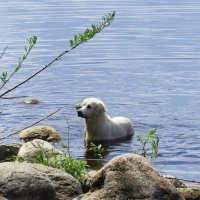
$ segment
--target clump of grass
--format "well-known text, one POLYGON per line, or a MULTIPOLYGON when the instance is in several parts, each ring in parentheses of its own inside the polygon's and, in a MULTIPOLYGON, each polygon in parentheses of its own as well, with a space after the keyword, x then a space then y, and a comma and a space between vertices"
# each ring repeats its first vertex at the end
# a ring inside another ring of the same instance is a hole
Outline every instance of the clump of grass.
MULTIPOLYGON (((48 166, 59 169, 63 169, 68 173, 75 177, 75 178, 81 182, 84 178, 88 171, 88 167, 86 161, 82 160, 76 160, 69 156, 64 152, 61 154, 53 150, 50 152, 46 152, 44 149, 43 152, 37 156, 36 157, 38 163, 43 165, 48 166)), ((18 156, 14 156, 12 157, 12 161, 13 161, 21 163, 26 161, 26 159, 22 157, 18 156)))
POLYGON ((152 161, 156 161, 156 160, 160 154, 158 153, 159 147, 159 141, 160 141, 159 137, 156 133, 156 129, 154 129, 148 133, 146 137, 136 135, 136 139, 140 146, 135 153, 140 155, 144 157, 150 157, 152 161))
POLYGON ((62 166, 65 170, 65 171, 69 173, 73 176, 80 181, 82 181, 86 174, 87 174, 88 170, 87 162, 83 160, 76 160, 69 156, 70 157, 64 157, 64 159, 62 161, 62 166))
POLYGON ((53 151, 49 153, 43 153, 37 156, 37 159, 39 163, 44 165, 49 166, 54 168, 63 169, 68 173, 70 174, 80 181, 81 181, 88 171, 88 167, 86 161, 82 160, 76 160, 69 156, 65 153, 63 151, 63 154, 58 154, 57 152, 53 151))
POLYGON ((94 157, 102 160, 103 158, 103 154, 105 151, 105 150, 101 144, 97 145, 91 142, 90 145, 89 151, 93 154, 94 157))
POLYGON ((25 158, 24 158, 20 156, 13 156, 7 161, 13 161, 19 163, 25 162, 25 158))

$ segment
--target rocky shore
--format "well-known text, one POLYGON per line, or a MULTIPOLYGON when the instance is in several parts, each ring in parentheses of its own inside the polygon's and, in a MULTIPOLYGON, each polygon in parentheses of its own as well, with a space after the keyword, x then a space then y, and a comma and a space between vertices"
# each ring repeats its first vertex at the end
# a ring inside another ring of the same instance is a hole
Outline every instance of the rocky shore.
MULTIPOLYGON (((46 134, 49 131, 44 131, 44 127, 35 127, 37 128, 32 127, 32 131, 28 130, 28 139, 23 139, 26 143, 17 143, 6 145, 1 145, 0 148, 1 153, 0 156, 0 200, 56 200, 140 200, 200 200, 200 189, 188 187, 179 181, 173 178, 167 178, 160 175, 147 159, 135 154, 126 154, 118 156, 112 159, 104 166, 99 170, 95 172, 90 172, 85 175, 82 181, 78 180, 63 170, 50 167, 37 163, 36 156, 44 152, 55 152, 59 155, 62 155, 62 152, 58 150, 48 142, 41 139, 52 137, 51 133, 56 131, 50 127, 46 127, 50 132, 46 134), (24 162, 20 163, 8 161, 12 156, 17 156, 24 159, 24 162), (45 137, 41 136, 45 132, 45 137), (31 142, 29 138, 33 139, 31 142)), ((56 139, 59 138, 56 133, 56 139)))

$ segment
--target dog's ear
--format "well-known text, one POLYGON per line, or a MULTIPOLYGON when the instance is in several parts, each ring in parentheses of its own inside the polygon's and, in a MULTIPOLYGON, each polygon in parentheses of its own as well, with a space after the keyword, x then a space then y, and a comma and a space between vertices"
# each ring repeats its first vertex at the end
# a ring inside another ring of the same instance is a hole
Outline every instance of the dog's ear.
POLYGON ((79 110, 82 106, 82 104, 80 103, 76 105, 75 106, 76 110, 79 110))
POLYGON ((106 108, 104 104, 101 102, 97 104, 97 106, 96 110, 98 114, 106 112, 106 108))

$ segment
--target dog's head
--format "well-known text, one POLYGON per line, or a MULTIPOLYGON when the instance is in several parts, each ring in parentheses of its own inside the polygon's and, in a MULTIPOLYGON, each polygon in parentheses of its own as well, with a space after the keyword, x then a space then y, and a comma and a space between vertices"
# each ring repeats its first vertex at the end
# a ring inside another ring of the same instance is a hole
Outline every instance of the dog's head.
POLYGON ((94 98, 87 98, 89 99, 85 99, 82 103, 76 105, 76 109, 79 117, 86 118, 90 118, 95 117, 105 112, 106 112, 106 108, 104 104, 100 99, 94 98))

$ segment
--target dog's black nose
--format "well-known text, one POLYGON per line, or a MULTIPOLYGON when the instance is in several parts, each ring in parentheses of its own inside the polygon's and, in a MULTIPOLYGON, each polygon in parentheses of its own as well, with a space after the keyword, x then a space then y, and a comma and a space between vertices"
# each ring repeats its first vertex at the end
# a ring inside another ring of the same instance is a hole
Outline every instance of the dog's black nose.
POLYGON ((77 111, 78 117, 82 117, 83 115, 82 116, 82 111, 79 110, 77 111))

